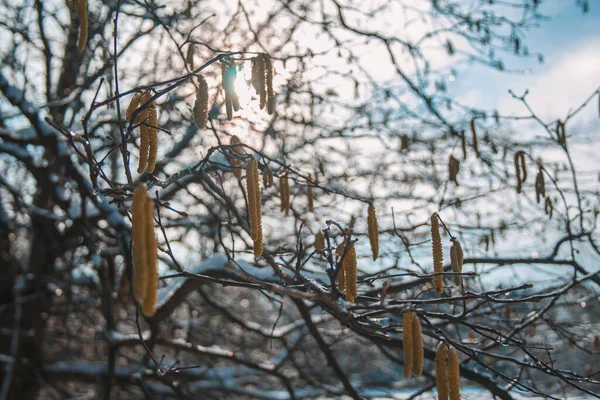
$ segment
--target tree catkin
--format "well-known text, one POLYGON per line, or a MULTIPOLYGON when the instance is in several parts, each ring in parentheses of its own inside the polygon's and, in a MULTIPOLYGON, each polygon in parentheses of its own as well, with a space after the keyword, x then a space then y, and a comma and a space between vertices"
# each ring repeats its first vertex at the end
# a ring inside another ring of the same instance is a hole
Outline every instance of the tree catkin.
POLYGON ((545 213, 550 217, 548 218, 552 218, 553 212, 553 206, 552 201, 550 197, 546 197, 545 204, 545 213))
POLYGON ((437 396, 438 400, 449 400, 449 392, 447 374, 447 360, 448 346, 444 342, 440 342, 437 348, 437 352, 435 360, 435 370, 436 378, 437 396))
POLYGON ((472 135, 473 148, 477 157, 481 156, 480 155, 478 148, 478 141, 476 127, 475 118, 472 118, 470 124, 472 135))
POLYGON ((261 215, 261 198, 258 174, 258 164, 257 160, 253 159, 247 163, 246 172, 246 178, 248 198, 249 215, 251 232, 251 236, 254 242, 254 257, 261 257, 263 250, 263 242, 261 215))
POLYGON ((413 355, 414 359, 413 364, 413 372, 417 377, 421 375, 423 370, 424 360, 424 347, 420 320, 416 313, 413 319, 412 325, 413 335, 412 333, 413 341, 413 355))
POLYGON ((412 372, 414 360, 413 333, 413 322, 416 315, 414 311, 408 311, 404 313, 402 326, 403 330, 403 343, 404 365, 404 378, 409 378, 412 372))
POLYGON ((239 102, 237 95, 235 91, 235 82, 237 74, 237 66, 234 64, 230 64, 222 61, 222 77, 223 87, 225 94, 225 98, 226 112, 228 120, 233 120, 233 111, 236 111, 240 109, 239 102))
POLYGON ((338 263, 339 267, 337 279, 338 290, 343 293, 346 291, 345 267, 344 259, 343 261, 342 257, 346 246, 346 239, 342 243, 337 246, 336 251, 336 255, 338 258, 338 263))
POLYGON ((346 283, 346 296, 348 301, 354 303, 357 296, 357 258, 354 243, 350 243, 343 262, 344 266, 345 277, 346 283))
POLYGON ((154 202, 148 198, 145 205, 145 236, 147 255, 147 265, 146 267, 148 280, 146 294, 142 306, 142 313, 149 318, 155 314, 156 309, 158 286, 158 274, 157 270, 158 252, 158 244, 154 229, 154 220, 153 218, 154 202))
POLYGON ((280 193, 281 203, 280 210, 287 215, 290 207, 290 193, 289 182, 287 176, 280 176, 280 193))
POLYGON ((149 141, 148 150, 148 164, 146 170, 149 173, 153 173, 155 168, 157 158, 158 144, 158 112, 157 107, 155 102, 152 102, 148 111, 148 118, 147 122, 148 126, 148 137, 149 141))
MULTIPOLYGON (((462 273, 463 258, 463 253, 462 248, 459 242, 456 238, 451 238, 452 243, 451 250, 451 266, 454 273, 462 273)), ((454 275, 454 283, 458 286, 462 286, 462 277, 459 275, 454 275)))
POLYGON ((313 212, 314 208, 313 193, 313 189, 311 181, 312 181, 312 177, 310 173, 308 174, 307 197, 307 204, 308 210, 309 212, 313 212))
POLYGON ((75 11, 80 22, 79 29, 79 33, 78 40, 77 44, 79 53, 82 53, 84 50, 87 42, 88 36, 88 19, 87 4, 87 0, 75 0, 74 3, 75 7, 75 11))
POLYGON ((146 220, 147 215, 146 204, 149 200, 147 196, 147 190, 145 185, 140 185, 134 191, 131 211, 132 215, 133 259, 133 290, 135 298, 138 302, 143 303, 147 293, 147 288, 149 280, 147 266, 149 250, 147 247, 146 234, 147 227, 146 220))
POLYGON ((460 400, 460 366, 458 356, 456 349, 452 346, 450 346, 448 352, 448 363, 447 372, 449 392, 449 396, 450 400, 460 400))
POLYGON ((140 104, 140 102, 144 95, 143 93, 136 93, 131 100, 126 111, 126 120, 130 122, 134 112, 136 111, 140 104))
POLYGON ((522 192, 522 184, 526 181, 527 177, 527 171, 525 159, 525 155, 523 151, 517 151, 514 156, 515 172, 517 181, 517 185, 516 189, 518 194, 522 192))
POLYGON ((275 100, 273 86, 273 69, 271 60, 269 56, 264 55, 265 82, 267 94, 267 110, 269 115, 272 115, 274 113, 275 105, 275 100))
MULTIPOLYGON (((433 264, 435 273, 443 273, 443 253, 441 240, 439 228, 439 221, 437 213, 433 213, 431 217, 431 234, 432 244, 433 264)), ((437 275, 433 278, 435 289, 438 294, 442 294, 444 289, 443 275, 437 275)))
POLYGON ((272 172, 268 166, 269 165, 265 165, 265 167, 263 171, 263 184, 264 188, 269 188, 273 185, 274 181, 273 173, 272 172))
POLYGON ((535 187, 536 191, 536 200, 538 204, 540 203, 541 199, 545 197, 546 196, 545 183, 544 175, 541 169, 540 169, 536 177, 535 187))
POLYGON ((262 54, 252 58, 252 74, 251 83, 259 97, 259 105, 262 110, 265 106, 267 101, 267 97, 265 77, 265 67, 264 58, 262 54))
POLYGON ((319 254, 320 255, 325 249, 325 239, 324 235, 322 231, 320 231, 316 234, 315 241, 315 245, 314 243, 315 248, 315 252, 319 254))
POLYGON ((188 46, 187 52, 186 55, 186 63, 187 63, 190 70, 192 71, 195 69, 194 66, 194 52, 195 54, 194 48, 194 44, 192 43, 191 42, 188 46))
POLYGON ((462 151, 463 155, 463 160, 466 160, 467 158, 467 147, 465 131, 463 130, 461 130, 460 134, 462 151))
POLYGON ((204 77, 200 75, 198 78, 198 88, 196 92, 196 99, 193 110, 195 122, 199 129, 203 129, 206 125, 208 118, 208 88, 207 83, 204 77))
MULTIPOLYGON (((241 179, 242 170, 238 167, 241 165, 242 161, 238 158, 234 156, 230 156, 232 157, 227 157, 233 172, 235 176, 239 179, 241 179)), ((233 153, 239 155, 243 155, 244 151, 239 138, 235 135, 233 135, 230 140, 230 146, 233 153)))
POLYGON ((594 351, 600 351, 600 337, 596 336, 594 336, 593 347, 594 351))
POLYGON ((458 187, 459 183, 457 181, 457 176, 459 172, 460 168, 460 161, 456 158, 454 156, 450 155, 448 164, 449 176, 449 181, 455 183, 458 187))
POLYGON ((378 224, 375 207, 371 204, 369 204, 368 211, 367 223, 368 229, 368 235, 372 251, 373 260, 376 260, 378 257, 379 247, 378 228, 378 224))

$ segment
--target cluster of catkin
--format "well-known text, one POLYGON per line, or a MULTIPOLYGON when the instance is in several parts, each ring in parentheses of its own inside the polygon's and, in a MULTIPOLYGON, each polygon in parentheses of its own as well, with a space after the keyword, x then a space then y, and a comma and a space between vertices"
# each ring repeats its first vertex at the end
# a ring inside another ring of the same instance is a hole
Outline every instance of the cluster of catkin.
POLYGON ((438 400, 460 400, 460 371, 458 355, 456 349, 452 346, 450 346, 441 341, 437 348, 437 353, 435 361, 436 383, 438 395, 438 400))
POLYGON ((251 83, 259 97, 260 101, 260 108, 262 109, 266 106, 269 115, 273 114, 275 106, 275 101, 273 87, 273 69, 271 60, 269 56, 265 54, 260 54, 257 56, 252 58, 252 68, 251 83))
POLYGON ((136 111, 138 111, 134 122, 140 126, 140 150, 139 163, 137 172, 141 174, 145 171, 149 173, 153 172, 155 168, 157 158, 158 140, 158 112, 156 102, 148 103, 152 97, 151 91, 145 91, 140 93, 135 94, 128 107, 126 113, 127 120, 130 121, 136 111))
POLYGON ((142 184, 136 188, 134 192, 131 212, 132 212, 133 259, 133 289, 136 300, 140 303, 143 314, 149 317, 153 316, 156 310, 158 283, 157 260, 158 262, 158 243, 154 231, 154 223, 153 214, 154 202, 148 198, 146 186, 142 184))
POLYGON ((225 94, 225 99, 226 111, 228 120, 233 120, 233 112, 236 111, 237 112, 240 108, 239 100, 236 92, 235 91, 235 83, 237 75, 237 65, 232 62, 222 62, 222 77, 223 87, 225 94))
POLYGON ((376 212, 375 208, 373 204, 369 204, 368 210, 367 223, 368 231, 368 235, 372 251, 373 260, 375 261, 378 258, 379 250, 378 221, 377 220, 376 212))
POLYGON ((79 20, 79 33, 77 45, 78 45, 78 50, 81 54, 85 48, 87 42, 88 36, 88 21, 87 4, 87 0, 74 0, 74 5, 75 11, 79 20))
POLYGON ((514 156, 514 162, 516 174, 517 183, 516 190, 518 194, 522 192, 522 184, 526 181, 528 176, 527 174, 527 170, 525 157, 525 153, 522 151, 517 151, 514 156))
POLYGON ((442 294, 444 289, 443 275, 440 274, 443 272, 443 252, 440 233, 439 226, 439 218, 437 213, 433 213, 430 218, 431 226, 432 251, 433 255, 433 261, 434 273, 439 274, 439 275, 434 276, 433 280, 435 289, 438 294, 442 294))
POLYGON ((196 91, 196 98, 193 110, 194 118, 196 124, 200 130, 204 128, 208 119, 208 86, 204 76, 198 75, 198 87, 196 91))
POLYGON ((413 372, 415 376, 419 376, 422 374, 424 361, 424 350, 423 339, 420 320, 414 311, 408 311, 404 313, 402 326, 403 332, 404 375, 405 378, 409 378, 413 372))
POLYGON ((348 234, 336 250, 336 254, 338 258, 339 269, 338 276, 338 290, 341 292, 345 292, 347 300, 350 302, 354 302, 357 296, 357 258, 354 243, 349 241, 350 237, 348 234))
POLYGON ((246 178, 248 202, 251 236, 254 243, 254 257, 261 257, 263 250, 263 240, 261 216, 262 212, 261 207, 261 193, 258 174, 258 164, 257 160, 253 158, 247 163, 246 170, 246 178))

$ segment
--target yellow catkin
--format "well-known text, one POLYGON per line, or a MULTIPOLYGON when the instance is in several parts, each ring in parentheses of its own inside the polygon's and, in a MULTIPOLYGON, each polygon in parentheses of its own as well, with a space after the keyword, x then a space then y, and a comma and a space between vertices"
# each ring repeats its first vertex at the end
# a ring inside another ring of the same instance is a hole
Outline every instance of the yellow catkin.
MULTIPOLYGON (((242 162, 239 158, 231 156, 233 157, 227 157, 232 169, 232 171, 237 178, 241 179, 242 170, 239 167, 242 162)), ((233 135, 230 140, 230 145, 233 153, 240 155, 244 154, 243 146, 242 148, 240 138, 235 135, 233 135)))
POLYGON ((319 254, 320 255, 325 249, 325 239, 324 235, 322 231, 320 231, 316 234, 314 246, 315 246, 315 252, 319 254))
POLYGON ((263 184, 264 188, 269 188, 273 185, 274 179, 273 174, 268 165, 265 165, 265 167, 263 171, 263 184))
POLYGON ((156 165, 158 148, 158 112, 156 102, 152 102, 150 106, 148 113, 148 118, 147 122, 148 126, 149 141, 148 152, 148 164, 146 170, 149 173, 153 173, 156 165))
POLYGON ((313 212, 314 208, 313 189, 311 181, 312 181, 312 177, 311 174, 308 174, 307 195, 307 204, 308 210, 309 212, 313 212))
POLYGON ((246 178, 248 198, 249 216, 250 221, 251 235, 254 242, 254 257, 261 257, 263 250, 263 240, 261 216, 261 198, 258 174, 258 164, 257 160, 253 159, 247 163, 246 172, 246 178))
POLYGON ((75 11, 80 22, 79 29, 79 33, 77 45, 78 45, 78 50, 81 54, 84 50, 87 42, 88 36, 88 19, 87 4, 87 0, 75 0, 74 3, 75 7, 75 11))
POLYGON ((150 317, 154 315, 156 309, 158 286, 158 274, 157 270, 158 252, 157 239, 154 230, 154 220, 153 218, 154 202, 148 199, 145 205, 145 234, 147 257, 146 264, 147 277, 148 277, 146 293, 142 306, 142 311, 145 316, 150 317))
POLYGON ((448 164, 449 176, 449 182, 453 182, 457 185, 460 185, 457 181, 457 177, 460 169, 460 161, 456 158, 454 156, 450 155, 448 164))
POLYGON ((206 81, 203 76, 198 76, 198 88, 196 92, 196 99, 193 110, 195 122, 198 128, 203 129, 206 125, 208 118, 208 86, 206 81))
POLYGON ((344 267, 346 286, 346 297, 348 301, 353 303, 357 296, 357 260, 356 251, 353 243, 351 243, 348 248, 348 249, 344 258, 344 267))
POLYGON ((437 348, 437 352, 435 360, 436 388, 437 386, 437 400, 449 400, 449 392, 447 374, 447 360, 448 346, 444 342, 440 342, 437 348))
POLYGON ((460 400, 460 366, 457 352, 455 348, 451 346, 448 351, 448 365, 447 372, 449 392, 449 400, 460 400))
POLYGON ((195 54, 194 48, 194 44, 192 43, 191 42, 188 46, 186 57, 186 62, 188 65, 189 69, 193 71, 194 69, 194 52, 195 54))
POLYGON ((288 178, 285 176, 281 176, 280 179, 280 195, 281 201, 280 210, 286 214, 287 215, 290 205, 290 191, 288 178))
MULTIPOLYGON (((451 255, 451 265, 453 272, 458 273, 462 273, 463 258, 463 253, 462 248, 459 242, 456 238, 452 238, 451 255)), ((458 286, 462 286, 462 279, 460 275, 454 275, 454 283, 458 286)))
POLYGON ((141 98, 142 100, 143 94, 141 93, 136 93, 131 100, 128 107, 126 111, 126 121, 130 121, 134 112, 136 111, 140 104, 141 98))
POLYGON ((413 335, 413 354, 414 358, 413 365, 413 373, 417 376, 421 376, 423 371, 424 359, 424 348, 423 339, 420 320, 416 314, 415 314, 412 325, 413 335))
POLYGON ((540 169, 536 177, 535 187, 536 191, 536 200, 538 204, 540 203, 541 199, 545 197, 546 196, 545 183, 544 175, 541 169, 540 169))
POLYGON ((145 185, 141 185, 136 188, 134 192, 131 210, 132 216, 133 256, 133 290, 135 298, 138 302, 143 303, 147 293, 147 285, 149 280, 147 268, 148 254, 146 235, 146 229, 147 225, 146 220, 147 215, 146 204, 149 200, 147 196, 147 190, 145 185))
POLYGON ((368 234, 371 247, 373 260, 375 260, 378 258, 379 248, 378 224, 375 207, 371 204, 369 204, 368 211, 367 223, 368 229, 368 234))
MULTIPOLYGON (((139 162, 137 172, 140 174, 147 170, 148 163, 148 159, 150 144, 150 113, 150 107, 147 106, 138 112, 135 122, 140 124, 140 145, 139 147, 140 151, 139 162)), ((151 95, 147 90, 141 94, 139 101, 138 108, 142 106, 150 100, 151 95)))
POLYGON ((404 312, 402 327, 403 331, 403 343, 404 365, 404 378, 410 378, 413 368, 414 361, 413 332, 413 323, 416 316, 415 312, 411 311, 404 312))
POLYGON ((274 113, 275 106, 275 102, 273 86, 273 69, 271 60, 269 56, 265 55, 264 56, 265 81, 267 96, 267 110, 269 115, 274 113))
POLYGON ((480 154, 478 148, 478 140, 477 135, 475 118, 472 118, 470 124, 472 135, 473 148, 475 152, 478 158, 480 154))
POLYGON ((341 257, 343 256, 346 244, 345 239, 336 249, 336 255, 338 258, 338 264, 340 265, 338 273, 337 280, 338 290, 343 293, 345 292, 346 288, 345 269, 345 265, 341 257))
MULTIPOLYGON (((435 273, 443 273, 443 253, 441 240, 439 228, 439 221, 437 213, 433 213, 431 217, 431 235, 432 243, 433 265, 435 273)), ((438 294, 442 294, 444 289, 443 275, 436 275, 433 280, 435 289, 438 294)))

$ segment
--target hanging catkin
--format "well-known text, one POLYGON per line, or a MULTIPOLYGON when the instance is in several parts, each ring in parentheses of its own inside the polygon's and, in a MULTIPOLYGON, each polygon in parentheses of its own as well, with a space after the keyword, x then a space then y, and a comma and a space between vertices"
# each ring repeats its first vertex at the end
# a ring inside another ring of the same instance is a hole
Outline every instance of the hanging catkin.
POLYGON ((188 46, 187 52, 186 55, 186 63, 187 63, 190 70, 192 71, 195 69, 194 66, 194 52, 195 54, 194 48, 194 44, 192 43, 191 42, 188 46))
POLYGON ((311 181, 312 181, 312 177, 310 173, 308 174, 307 197, 307 204, 308 210, 309 212, 313 212, 314 208, 313 193, 313 189, 311 181))
POLYGON ((84 50, 87 42, 88 36, 88 21, 87 4, 87 0, 74 0, 75 10, 80 23, 79 26, 79 33, 77 45, 78 46, 78 50, 81 54, 84 50))
MULTIPOLYGON (((451 266, 454 273, 462 273, 463 257, 463 252, 460 243, 455 237, 451 238, 452 243, 451 250, 450 255, 451 253, 451 266)), ((462 286, 462 277, 459 275, 454 275, 454 282, 458 287, 462 286)))
POLYGON ((460 368, 458 356, 456 349, 452 346, 450 346, 448 352, 448 363, 447 372, 449 392, 449 396, 450 400, 460 400, 460 368))
POLYGON ((460 161, 454 157, 455 156, 450 155, 448 164, 449 176, 449 181, 455 183, 458 187, 459 183, 457 181, 457 176, 459 172, 460 168, 460 161))
POLYGON ((600 337, 596 336, 594 336, 593 347, 594 351, 600 351, 600 337))
MULTIPOLYGON (((231 150, 234 154, 239 155, 243 155, 244 151, 240 139, 235 135, 233 135, 230 140, 230 144, 231 150)), ((234 174, 240 180, 242 172, 239 166, 241 165, 242 161, 238 158, 234 156, 228 157, 227 158, 234 174)))
POLYGON ((437 398, 439 400, 449 400, 449 393, 447 373, 448 367, 447 362, 448 346, 444 342, 440 342, 437 348, 437 352, 435 360, 435 372, 436 376, 437 398))
POLYGON ((470 124, 472 135, 473 148, 477 157, 481 156, 480 155, 478 148, 478 143, 476 127, 475 118, 472 118, 470 124))
POLYGON ((346 284, 346 296, 348 301, 354 303, 357 296, 357 258, 354 243, 350 243, 345 255, 343 263, 344 263, 344 268, 346 284))
POLYGON ((148 126, 148 135, 149 139, 148 154, 148 163, 146 171, 149 173, 153 173, 155 168, 157 158, 158 144, 158 112, 157 107, 155 102, 152 102, 148 111, 148 118, 147 122, 148 126))
POLYGON ((545 183, 544 175, 541 169, 541 167, 536 177, 535 187, 536 191, 536 200, 538 204, 540 203, 541 199, 545 197, 546 196, 545 183))
POLYGON ((261 256, 263 251, 263 242, 261 215, 261 198, 258 174, 258 165, 257 160, 253 159, 247 163, 246 172, 246 178, 248 198, 249 215, 251 232, 251 236, 254 242, 254 255, 256 258, 261 256))
MULTIPOLYGON (((437 213, 433 213, 431 217, 431 230, 432 248, 433 260, 434 272, 437 274, 443 272, 443 253, 441 240, 439 228, 439 221, 437 213)), ((443 293, 444 286, 443 277, 442 275, 436 275, 433 279, 436 292, 439 294, 443 293)))
POLYGON ((416 316, 415 311, 408 311, 404 313, 402 325, 403 333, 403 344, 404 366, 404 378, 409 378, 412 372, 414 361, 413 333, 413 323, 416 316))
POLYGON ((200 75, 198 78, 198 88, 196 92, 196 99, 193 110, 195 122, 199 129, 203 129, 206 125, 208 118, 208 88, 207 83, 204 77, 200 75))
POLYGON ((424 360, 424 347, 420 321, 419 317, 415 314, 413 318, 412 326, 413 350, 413 355, 414 359, 413 364, 413 372, 417 377, 421 375, 423 370, 424 360))
POLYGON ((289 182, 287 176, 280 176, 280 193, 281 203, 280 210, 287 215, 288 211, 290 207, 290 193, 289 182))
POLYGON ((527 170, 525 160, 525 155, 523 151, 517 151, 514 156, 515 172, 517 181, 517 185, 516 189, 518 194, 522 192, 522 184, 526 181, 527 177, 527 170))
POLYGON ((346 239, 342 243, 337 246, 336 251, 336 255, 338 258, 338 263, 339 267, 337 279, 338 290, 343 293, 346 291, 345 267, 344 259, 343 261, 342 257, 346 246, 346 239))
POLYGON ((463 160, 466 160, 467 158, 467 147, 465 131, 463 130, 461 130, 460 134, 462 151, 463 155, 463 160))
POLYGON ((545 213, 550 217, 548 218, 552 218, 553 212, 553 206, 552 201, 550 197, 546 197, 545 204, 545 213))
POLYGON ((368 211, 367 223, 368 229, 368 235, 372 251, 373 260, 376 260, 378 257, 379 247, 378 228, 378 224, 375 207, 371 204, 369 204, 368 211))
POLYGON ((260 107, 262 110, 265 106, 267 97, 265 77, 265 69, 264 58, 262 54, 252 58, 252 72, 251 83, 259 97, 260 107))
POLYGON ((408 135, 404 134, 401 137, 401 151, 408 151, 409 149, 409 140, 408 135))
POLYGON ((271 60, 269 56, 264 55, 264 61, 265 77, 266 81, 265 82, 267 94, 267 110, 269 115, 273 115, 275 107, 275 102, 273 86, 273 69, 271 60))
POLYGON ((143 97, 143 93, 136 93, 131 100, 128 107, 126 111, 126 121, 130 121, 132 117, 134 112, 136 111, 140 104, 140 102, 143 97))
POLYGON ((147 196, 147 190, 145 185, 140 185, 134 191, 131 211, 132 215, 133 257, 133 290, 135 298, 138 302, 143 303, 147 293, 147 288, 149 280, 147 266, 147 262, 149 251, 147 247, 146 234, 147 225, 146 220, 147 215, 146 204, 149 200, 147 196))
POLYGON ((158 250, 157 239, 154 230, 154 220, 153 218, 154 202, 148 198, 145 205, 145 236, 147 256, 147 276, 148 278, 146 294, 142 306, 142 311, 145 316, 150 317, 155 314, 156 309, 158 286, 158 274, 157 270, 158 250))
POLYGON ((222 62, 222 77, 223 87, 225 94, 225 99, 226 111, 228 120, 233 120, 233 110, 237 111, 240 109, 239 102, 237 95, 235 91, 235 82, 237 74, 237 66, 234 64, 230 64, 226 62, 222 62))
POLYGON ((322 253, 325 249, 325 239, 324 235, 322 231, 320 231, 316 234, 314 246, 315 246, 315 252, 320 255, 322 254, 322 253))
POLYGON ((263 171, 263 184, 264 188, 269 188, 273 185, 274 179, 272 171, 269 169, 268 165, 265 165, 265 167, 263 171))

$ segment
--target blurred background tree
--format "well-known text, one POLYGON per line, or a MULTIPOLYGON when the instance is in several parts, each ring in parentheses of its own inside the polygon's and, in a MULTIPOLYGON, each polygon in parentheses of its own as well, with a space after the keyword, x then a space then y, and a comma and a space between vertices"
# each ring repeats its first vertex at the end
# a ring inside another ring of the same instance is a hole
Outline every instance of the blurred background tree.
MULTIPOLYGON (((224 1, 88 0, 87 32, 73 1, 16 0, 0 3, 0 299, 0 399, 127 398, 252 398, 275 399, 326 398, 408 398, 436 396, 433 358, 440 340, 458 349, 464 397, 485 398, 599 396, 599 251, 597 241, 598 171, 577 167, 577 145, 591 133, 572 134, 572 120, 596 107, 598 89, 592 81, 588 97, 552 119, 542 118, 528 100, 528 93, 511 93, 522 112, 506 114, 496 110, 474 107, 448 90, 448 85, 479 66, 510 74, 523 73, 509 64, 516 59, 544 59, 527 45, 526 33, 544 19, 541 0, 224 1), (155 221, 159 242, 159 295, 157 313, 150 319, 139 314, 131 292, 131 199, 134 187, 143 182, 156 202, 155 221), (139 128, 124 117, 132 95, 148 89, 159 107, 158 163, 152 174, 136 174, 139 155, 139 128), (263 255, 255 260, 248 218, 245 167, 250 158, 257 159, 261 175, 273 173, 274 186, 262 185, 263 255), (415 310, 423 329, 425 364, 423 376, 404 380, 403 314, 415 310), (257 93, 250 87, 252 56, 267 54, 273 62, 276 105, 272 115, 260 108, 257 93), (352 303, 333 284, 343 262, 335 250, 344 240, 355 241, 358 269, 357 299, 352 303), (429 218, 436 211, 442 221, 445 289, 440 295, 434 291, 429 218), (237 68, 234 86, 242 108, 227 119, 221 74, 222 64, 237 68), (209 86, 209 120, 204 128, 195 125, 193 111, 199 74, 209 86), (450 237, 459 240, 464 251, 463 288, 455 283, 450 266, 450 237), (372 203, 377 211, 380 258, 373 260, 367 232, 367 209, 372 203), (281 206, 281 182, 289 181, 289 211, 281 206), (325 250, 314 248, 318 232, 326 234, 325 250), (242 144, 231 147, 234 134, 242 144)), ((572 4, 589 14, 591 5, 584 0, 572 4)))

